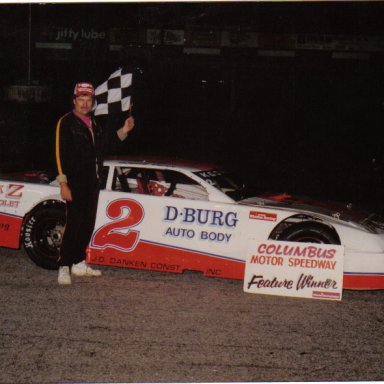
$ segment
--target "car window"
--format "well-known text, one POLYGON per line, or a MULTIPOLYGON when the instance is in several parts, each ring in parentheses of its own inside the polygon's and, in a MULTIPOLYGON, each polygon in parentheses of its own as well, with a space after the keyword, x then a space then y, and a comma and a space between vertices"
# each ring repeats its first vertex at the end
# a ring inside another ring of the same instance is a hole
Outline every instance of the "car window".
POLYGON ((208 200, 208 194, 204 187, 183 173, 176 171, 164 169, 154 169, 131 167, 115 167, 115 169, 112 186, 112 190, 156 196, 167 196, 197 200, 208 200))
POLYGON ((105 189, 106 187, 107 180, 109 171, 109 167, 107 166, 103 166, 101 170, 101 174, 100 187, 101 189, 105 189))
POLYGON ((223 192, 235 200, 238 201, 246 197, 246 190, 244 182, 236 175, 221 170, 213 169, 212 170, 195 172, 195 174, 207 182, 223 192))

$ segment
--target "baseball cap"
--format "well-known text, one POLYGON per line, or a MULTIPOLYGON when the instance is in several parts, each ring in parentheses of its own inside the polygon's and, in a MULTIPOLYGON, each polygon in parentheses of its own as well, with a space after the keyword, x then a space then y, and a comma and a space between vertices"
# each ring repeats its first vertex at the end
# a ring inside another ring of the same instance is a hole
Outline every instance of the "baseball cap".
POLYGON ((74 90, 74 96, 77 97, 83 95, 95 96, 94 95, 94 88, 92 84, 90 83, 82 82, 76 84, 74 90))

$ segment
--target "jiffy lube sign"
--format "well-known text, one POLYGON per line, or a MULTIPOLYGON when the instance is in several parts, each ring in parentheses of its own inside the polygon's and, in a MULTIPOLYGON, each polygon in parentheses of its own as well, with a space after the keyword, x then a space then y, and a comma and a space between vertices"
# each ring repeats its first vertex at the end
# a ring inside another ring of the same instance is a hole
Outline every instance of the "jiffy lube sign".
POLYGON ((342 296, 344 247, 339 245, 273 241, 263 241, 249 240, 244 282, 244 292, 318 299, 341 300, 342 296))

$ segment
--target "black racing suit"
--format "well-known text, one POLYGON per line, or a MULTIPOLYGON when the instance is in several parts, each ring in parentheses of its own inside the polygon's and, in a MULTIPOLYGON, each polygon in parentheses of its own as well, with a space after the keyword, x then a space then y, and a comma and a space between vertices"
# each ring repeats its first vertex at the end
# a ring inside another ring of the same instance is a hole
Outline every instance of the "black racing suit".
MULTIPOLYGON (((102 155, 105 146, 109 144, 109 141, 95 121, 92 122, 93 135, 85 123, 71 111, 62 117, 57 124, 56 133, 56 160, 58 171, 58 181, 66 180, 72 194, 72 201, 66 201, 66 224, 60 251, 59 266, 70 266, 86 259, 86 250, 91 238, 95 222, 99 189, 100 174, 102 169, 102 155)), ((114 140, 118 141, 117 134, 114 140)))

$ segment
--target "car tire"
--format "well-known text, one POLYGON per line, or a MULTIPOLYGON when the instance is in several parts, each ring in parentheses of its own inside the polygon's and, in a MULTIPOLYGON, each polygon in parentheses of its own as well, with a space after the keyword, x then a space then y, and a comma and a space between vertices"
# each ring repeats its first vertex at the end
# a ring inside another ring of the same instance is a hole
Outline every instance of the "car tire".
POLYGON ((328 227, 326 225, 315 222, 304 222, 302 223, 293 225, 287 229, 280 235, 279 240, 284 241, 290 241, 310 243, 337 244, 340 244, 340 242, 337 235, 328 227))
POLYGON ((65 226, 65 210, 58 207, 45 207, 32 212, 27 218, 24 224, 23 233, 23 245, 29 257, 34 263, 43 268, 52 270, 58 268, 59 251, 65 226))

